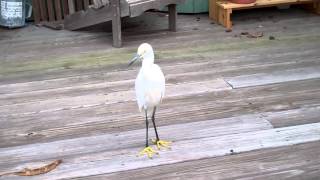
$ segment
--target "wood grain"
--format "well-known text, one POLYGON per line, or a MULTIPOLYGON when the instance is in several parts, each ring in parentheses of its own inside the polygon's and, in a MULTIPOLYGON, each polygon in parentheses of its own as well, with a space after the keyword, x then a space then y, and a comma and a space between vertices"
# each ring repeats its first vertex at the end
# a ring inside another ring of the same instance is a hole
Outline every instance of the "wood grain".
POLYGON ((269 72, 268 74, 264 73, 250 75, 246 75, 227 79, 227 82, 234 88, 238 88, 251 86, 255 86, 267 84, 284 82, 289 81, 294 81, 307 79, 318 78, 320 77, 320 67, 316 66, 314 67, 306 68, 292 69, 284 71, 274 72, 269 72))
MULTIPOLYGON (((289 84, 280 84, 263 87, 249 88, 241 90, 224 92, 225 91, 199 95, 195 101, 193 96, 188 97, 184 96, 171 99, 165 99, 158 113, 157 120, 159 126, 204 120, 221 118, 251 113, 277 111, 307 107, 319 106, 319 85, 318 81, 311 80, 305 82, 303 86, 298 86, 301 82, 293 82, 289 84), (188 107, 186 110, 180 107, 188 107)), ((125 130, 140 129, 143 125, 143 120, 142 115, 138 113, 137 107, 135 102, 130 102, 126 103, 117 103, 110 106, 96 106, 57 111, 19 115, 12 115, 2 118, 0 136, 3 140, 1 146, 5 145, 9 146, 28 143, 50 141, 68 137, 77 137, 89 134, 99 134, 107 132, 117 132, 125 130), (34 124, 32 128, 25 125, 30 124, 34 124), (4 121, 10 117, 10 122, 4 121)))
MULTIPOLYGON (((99 136, 79 138, 48 143, 38 144, 36 148, 34 145, 27 145, 22 148, 22 146, 10 148, 4 148, 0 157, 2 165, 6 163, 17 163, 24 161, 47 159, 54 159, 63 156, 72 156, 73 154, 92 153, 102 151, 112 151, 120 149, 125 149, 135 147, 139 147, 143 142, 146 130, 142 129, 137 130, 111 134, 107 134, 99 136), (36 157, 38 153, 35 152, 42 149, 48 149, 40 156, 36 157), (108 141, 108 146, 102 145, 108 141)), ((159 127, 160 137, 167 138, 174 142, 195 139, 199 139, 209 137, 215 137, 232 134, 264 130, 273 128, 270 123, 259 115, 250 115, 216 120, 210 120, 191 123, 173 125, 169 126, 159 127)), ((154 138, 154 133, 151 133, 151 137, 154 138)), ((150 128, 150 133, 154 130, 150 128)))
MULTIPOLYGON (((122 149, 115 151, 108 151, 80 156, 71 158, 65 158, 64 163, 59 166, 60 168, 49 174, 42 175, 41 178, 52 178, 56 179, 65 178, 70 178, 116 172, 136 169, 182 162, 192 160, 221 156, 230 154, 231 149, 233 153, 238 153, 267 148, 271 148, 292 145, 320 140, 320 123, 315 123, 313 124, 303 125, 252 132, 214 137, 199 139, 188 140, 176 142, 172 150, 168 151, 162 151, 160 155, 152 160, 147 161, 148 157, 137 157, 136 152, 138 152, 139 148, 122 149)), ((20 164, 13 169, 19 168, 20 164)), ((1 165, 2 172, 4 170, 1 165)))
POLYGON ((55 12, 56 20, 58 21, 62 20, 62 19, 63 15, 62 17, 63 12, 61 2, 60 0, 55 0, 54 2, 55 12))
POLYGON ((47 0, 46 2, 48 3, 46 4, 48 9, 48 17, 49 19, 47 20, 51 21, 55 21, 56 20, 55 16, 54 5, 52 0, 47 0))
POLYGON ((307 177, 311 179, 317 179, 319 176, 319 165, 318 160, 320 155, 318 151, 313 151, 320 148, 320 141, 315 141, 317 142, 305 143, 291 146, 253 151, 244 153, 235 154, 231 156, 226 156, 203 159, 195 161, 191 161, 161 166, 151 167, 128 171, 114 173, 80 178, 75 179, 99 179, 124 180, 128 178, 146 180, 152 177, 156 179, 215 179, 279 179, 303 179, 307 177))

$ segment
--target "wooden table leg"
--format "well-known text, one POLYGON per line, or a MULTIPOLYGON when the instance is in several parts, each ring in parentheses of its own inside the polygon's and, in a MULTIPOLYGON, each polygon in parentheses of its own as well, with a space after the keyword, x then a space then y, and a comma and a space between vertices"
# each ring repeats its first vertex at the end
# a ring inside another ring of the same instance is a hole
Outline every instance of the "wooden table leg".
POLYGON ((169 30, 172 31, 176 31, 177 27, 176 29, 177 13, 176 8, 176 4, 170 4, 169 6, 168 4, 169 16, 169 30))
POLYGON ((210 0, 209 3, 209 15, 210 19, 214 20, 216 23, 219 23, 219 8, 216 3, 218 1, 216 0, 210 0))
POLYGON ((122 46, 121 29, 121 22, 120 5, 120 0, 111 0, 112 12, 112 26, 113 42, 113 46, 118 48, 122 46))
POLYGON ((232 9, 226 9, 225 12, 225 21, 226 27, 229 31, 230 30, 232 29, 232 25, 231 18, 232 9))
POLYGON ((232 11, 231 9, 227 9, 219 8, 219 23, 221 24, 229 30, 231 30, 232 26, 231 17, 230 18, 232 11))

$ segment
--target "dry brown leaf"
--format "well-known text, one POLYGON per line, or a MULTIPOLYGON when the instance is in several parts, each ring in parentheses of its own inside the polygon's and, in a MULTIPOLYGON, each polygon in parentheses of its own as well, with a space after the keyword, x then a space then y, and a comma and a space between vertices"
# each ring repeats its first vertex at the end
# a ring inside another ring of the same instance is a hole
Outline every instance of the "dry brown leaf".
POLYGON ((58 165, 62 163, 62 160, 57 160, 47 165, 43 166, 39 168, 32 169, 26 168, 21 171, 8 173, 1 174, 0 176, 9 175, 27 176, 33 176, 42 174, 47 173, 51 171, 57 167, 58 165))

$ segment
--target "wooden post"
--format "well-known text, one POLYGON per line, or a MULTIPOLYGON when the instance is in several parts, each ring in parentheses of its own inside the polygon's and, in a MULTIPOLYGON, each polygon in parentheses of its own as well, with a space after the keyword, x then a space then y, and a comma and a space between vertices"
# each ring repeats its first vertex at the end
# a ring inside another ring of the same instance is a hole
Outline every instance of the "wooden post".
POLYGON ((219 20, 218 21, 219 17, 218 19, 219 15, 219 7, 218 9, 216 2, 218 1, 216 0, 209 0, 209 15, 210 19, 215 21, 217 24, 219 20))
POLYGON ((60 21, 61 19, 62 21, 62 16, 61 1, 60 0, 56 0, 54 1, 55 5, 55 10, 56 20, 60 21))
POLYGON ((121 22, 120 5, 120 0, 111 0, 112 12, 112 26, 113 42, 113 46, 118 48, 122 46, 121 33, 121 22))
POLYGON ((169 18, 169 30, 172 31, 176 31, 176 25, 177 17, 176 4, 170 4, 169 6, 168 4, 169 18))
POLYGON ((227 29, 227 30, 231 30, 232 29, 232 25, 231 18, 232 9, 226 9, 224 12, 224 18, 225 22, 224 22, 227 29))
POLYGON ((38 0, 32 0, 32 5, 34 17, 35 24, 39 24, 41 20, 41 16, 39 4, 38 0))
POLYGON ((68 0, 69 14, 73 14, 75 11, 75 5, 73 0, 68 0))

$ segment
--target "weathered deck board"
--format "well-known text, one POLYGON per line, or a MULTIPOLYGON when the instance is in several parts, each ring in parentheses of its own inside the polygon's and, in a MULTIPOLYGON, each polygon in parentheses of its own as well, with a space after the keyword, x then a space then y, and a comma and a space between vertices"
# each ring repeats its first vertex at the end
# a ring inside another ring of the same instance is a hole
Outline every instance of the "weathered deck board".
MULTIPOLYGON (((273 129, 238 134, 224 135, 222 136, 188 140, 175 142, 172 150, 168 151, 161 151, 161 155, 151 160, 146 161, 147 157, 137 157, 136 154, 140 148, 121 149, 114 151, 108 151, 91 154, 85 154, 81 156, 77 156, 66 158, 63 164, 53 172, 38 177, 38 179, 45 178, 55 179, 64 178, 69 178, 94 175, 130 170, 155 166, 182 162, 192 160, 221 156, 230 154, 230 149, 235 153, 245 152, 259 149, 279 147, 320 140, 320 123, 311 124, 273 129)), ((18 169, 28 164, 20 164, 13 169, 18 169)), ((40 150, 37 155, 44 150, 40 150)))
POLYGON ((313 108, 303 108, 290 110, 286 111, 282 111, 274 113, 262 113, 264 114, 262 116, 266 119, 271 122, 271 124, 275 127, 284 127, 297 125, 320 122, 319 114, 320 110, 318 106, 313 108))
MULTIPOLYGON (((62 110, 67 109, 74 109, 84 107, 89 107, 101 105, 105 105, 114 103, 131 101, 135 100, 135 94, 133 90, 126 91, 114 92, 103 94, 94 94, 58 99, 52 99, 35 102, 28 102, 19 104, 6 105, 0 106, 0 114, 4 114, 5 116, 12 115, 39 113, 62 110), (22 108, 25 111, 21 111, 22 108)), ((193 95, 224 90, 231 89, 230 86, 221 79, 216 79, 216 80, 200 82, 172 85, 173 86, 167 85, 166 96, 167 98, 185 95, 193 95)))
MULTIPOLYGON (((94 153, 102 151, 111 151, 136 147, 140 147, 144 143, 145 129, 138 130, 130 131, 125 132, 88 137, 66 140, 34 145, 19 146, 11 148, 3 148, 0 157, 0 167, 5 167, 5 164, 10 163, 14 163, 27 162, 31 160, 41 160, 72 156, 75 154, 81 154, 94 153), (37 151, 42 149, 47 149, 39 157, 37 151), (109 146, 103 146, 106 142, 109 146)), ((249 115, 215 120, 210 120, 190 123, 159 127, 159 132, 161 132, 161 137, 166 139, 170 138, 170 140, 174 142, 187 140, 221 136, 223 135, 236 134, 248 132, 264 130, 273 128, 269 122, 261 117, 261 115, 249 115)), ((150 138, 155 138, 154 133, 150 133, 150 138)), ((150 132, 154 132, 152 128, 150 128, 150 132)))
POLYGON ((267 73, 263 73, 250 75, 245 75, 228 79, 227 80, 228 83, 234 88, 238 88, 251 86, 266 85, 264 84, 278 83, 290 81, 294 81, 307 79, 318 78, 320 77, 320 66, 314 66, 316 67, 302 68, 294 69, 278 71, 271 72, 267 73))
MULTIPOLYGON (((314 46, 306 46, 304 52, 298 52, 302 47, 298 47, 295 51, 283 53, 285 49, 279 48, 272 50, 272 54, 259 50, 255 50, 257 54, 261 52, 260 56, 264 56, 264 59, 254 54, 252 55, 246 55, 236 54, 237 57, 229 58, 231 57, 215 58, 213 57, 208 59, 198 58, 190 58, 186 61, 178 62, 177 65, 173 65, 165 61, 157 60, 158 63, 161 63, 162 67, 166 74, 168 83, 175 82, 184 82, 183 79, 177 79, 182 76, 195 76, 191 80, 205 72, 213 74, 219 73, 220 76, 227 76, 232 72, 236 72, 243 69, 243 72, 248 73, 249 69, 254 74, 256 69, 259 68, 259 70, 278 67, 278 69, 286 68, 286 65, 311 66, 319 61, 313 57, 318 56, 318 51, 311 48, 314 46), (222 69, 220 67, 228 62, 228 66, 222 69), (284 62, 282 58, 291 58, 284 62), (196 74, 194 72, 199 72, 200 69, 202 73, 196 74), (313 64, 307 64, 313 62, 313 64)), ((0 94, 7 94, 22 93, 49 89, 50 90, 57 88, 70 88, 85 87, 90 84, 99 85, 99 83, 114 88, 114 84, 120 84, 121 82, 116 81, 122 80, 122 84, 127 84, 127 89, 133 85, 133 81, 132 77, 137 73, 137 68, 133 69, 126 69, 122 68, 116 70, 108 69, 103 71, 101 70, 96 70, 90 73, 64 77, 62 78, 52 78, 41 80, 27 82, 7 84, 0 85, 0 94)))
MULTIPOLYGON (((234 116, 244 114, 261 112, 276 111, 306 107, 319 106, 320 99, 319 88, 319 80, 312 80, 308 81, 300 81, 284 84, 271 85, 264 87, 246 88, 233 91, 210 93, 197 96, 197 101, 194 96, 176 98, 172 99, 165 99, 158 113, 157 117, 158 125, 165 125, 190 122, 234 116), (188 107, 188 109, 180 108, 182 107, 188 107)), ((0 147, 24 144, 32 142, 42 142, 55 140, 68 137, 75 137, 105 133, 106 132, 117 132, 125 130, 140 129, 144 124, 144 120, 138 112, 136 102, 128 102, 126 103, 118 103, 106 106, 99 106, 58 111, 15 116, 11 115, 6 117, 2 116, 1 124, 0 138, 4 140, 0 143, 0 147), (27 124, 33 124, 32 129, 27 124), (10 119, 9 123, 6 119, 10 119)))
POLYGON ((237 154, 230 156, 225 156, 198 160, 153 167, 144 168, 135 170, 107 174, 80 178, 75 178, 89 180, 98 179, 125 180, 129 177, 133 179, 147 180, 151 177, 155 179, 184 179, 188 180, 201 179, 239 179, 243 178, 254 179, 269 179, 291 179, 318 179, 319 175, 319 165, 320 151, 314 151, 320 148, 320 141, 307 143, 284 147, 260 150, 237 154))
MULTIPOLYGON (((192 36, 184 41, 188 42, 189 43, 184 43, 184 45, 192 43, 197 43, 195 42, 190 42, 190 38, 195 38, 199 39, 201 37, 207 41, 211 39, 207 37, 211 34, 212 37, 213 30, 218 32, 215 36, 215 41, 218 44, 225 42, 226 39, 231 42, 239 41, 239 45, 243 44, 243 42, 247 41, 246 39, 242 39, 231 37, 235 34, 227 34, 220 30, 211 27, 211 29, 211 31, 204 34, 200 33, 198 33, 203 35, 199 37, 197 36, 196 37, 192 36), (216 38, 220 38, 220 41, 219 39, 217 40, 216 38)), ((302 20, 298 18, 294 20, 290 19, 286 21, 290 21, 287 23, 283 22, 287 28, 286 32, 285 33, 289 35, 293 35, 296 37, 300 35, 299 32, 301 33, 304 30, 296 30, 296 28, 294 28, 294 24, 296 24, 302 20)), ((141 39, 145 39, 150 40, 152 44, 156 44, 159 46, 163 44, 163 43, 167 45, 169 43, 167 39, 162 38, 161 33, 159 36, 158 41, 152 40, 152 39, 155 34, 148 34, 150 35, 145 35, 138 38, 141 39), (166 42, 159 42, 159 40, 166 40, 166 42), (148 36, 146 37, 143 36, 148 36)), ((315 27, 318 27, 316 23, 319 19, 313 17, 311 21, 309 16, 305 20, 306 23, 309 23, 310 21, 315 25, 308 27, 303 27, 310 29, 311 32, 308 32, 311 36, 317 32, 317 28, 315 27)), ((61 46, 60 39, 57 43, 55 39, 52 39, 53 43, 42 42, 41 47, 45 47, 49 48, 52 47, 57 51, 61 46)), ((261 30, 270 32, 265 27, 272 27, 270 34, 271 36, 271 34, 276 37, 281 37, 283 34, 283 30, 279 31, 279 34, 276 33, 274 34, 275 27, 271 25, 271 23, 275 24, 270 20, 270 26, 268 25, 261 29, 261 30)), ((75 42, 70 40, 72 38, 67 38, 66 46, 68 47, 74 45, 84 43, 90 43, 91 41, 87 39, 81 40, 79 42, 75 42)), ((26 46, 31 48, 35 46, 32 45, 37 43, 36 41, 29 40, 24 42, 30 42, 30 44, 26 44, 22 47, 19 48, 26 48, 26 46)), ((17 50, 16 53, 3 52, 7 54, 6 57, 13 55, 17 56, 17 54, 21 51, 17 50)), ((193 31, 187 33, 186 35, 185 31, 183 36, 188 37, 193 34, 194 36, 195 32, 193 31)), ((283 42, 281 41, 283 40, 279 41, 275 41, 272 43, 278 47, 279 47, 279 43, 283 42)), ((102 37, 100 38, 92 38, 90 39, 105 41, 102 37)), ((303 46, 300 40, 299 44, 291 43, 293 44, 289 46, 299 45, 303 46)), ((59 73, 55 73, 55 76, 65 76, 63 75, 59 75, 59 73)), ((134 44, 139 43, 136 39, 134 44)), ((32 72, 35 73, 39 73, 41 72, 35 71, 32 72)), ((42 74, 41 76, 37 76, 37 78, 42 78, 42 74)), ((32 53, 27 55, 32 57, 32 53)), ((308 43, 312 43, 312 41, 307 41, 308 43)), ((307 34, 303 33, 304 37, 307 34)), ((59 55, 59 52, 54 53, 59 55)), ((78 37, 82 37, 84 35, 82 35, 78 37)), ((137 37, 137 35, 136 35, 132 37, 137 37)), ((178 42, 181 42, 180 38, 178 42)), ((66 72, 70 72, 68 69, 66 72)), ((23 74, 21 71, 20 75, 23 74)), ((202 41, 199 40, 201 44, 202 41)), ((58 71, 61 72, 61 69, 58 71)), ((209 29, 210 27, 206 27, 209 29)), ((94 42, 97 43, 97 41, 94 42)), ((5 41, 4 44, 6 44, 5 41)))

